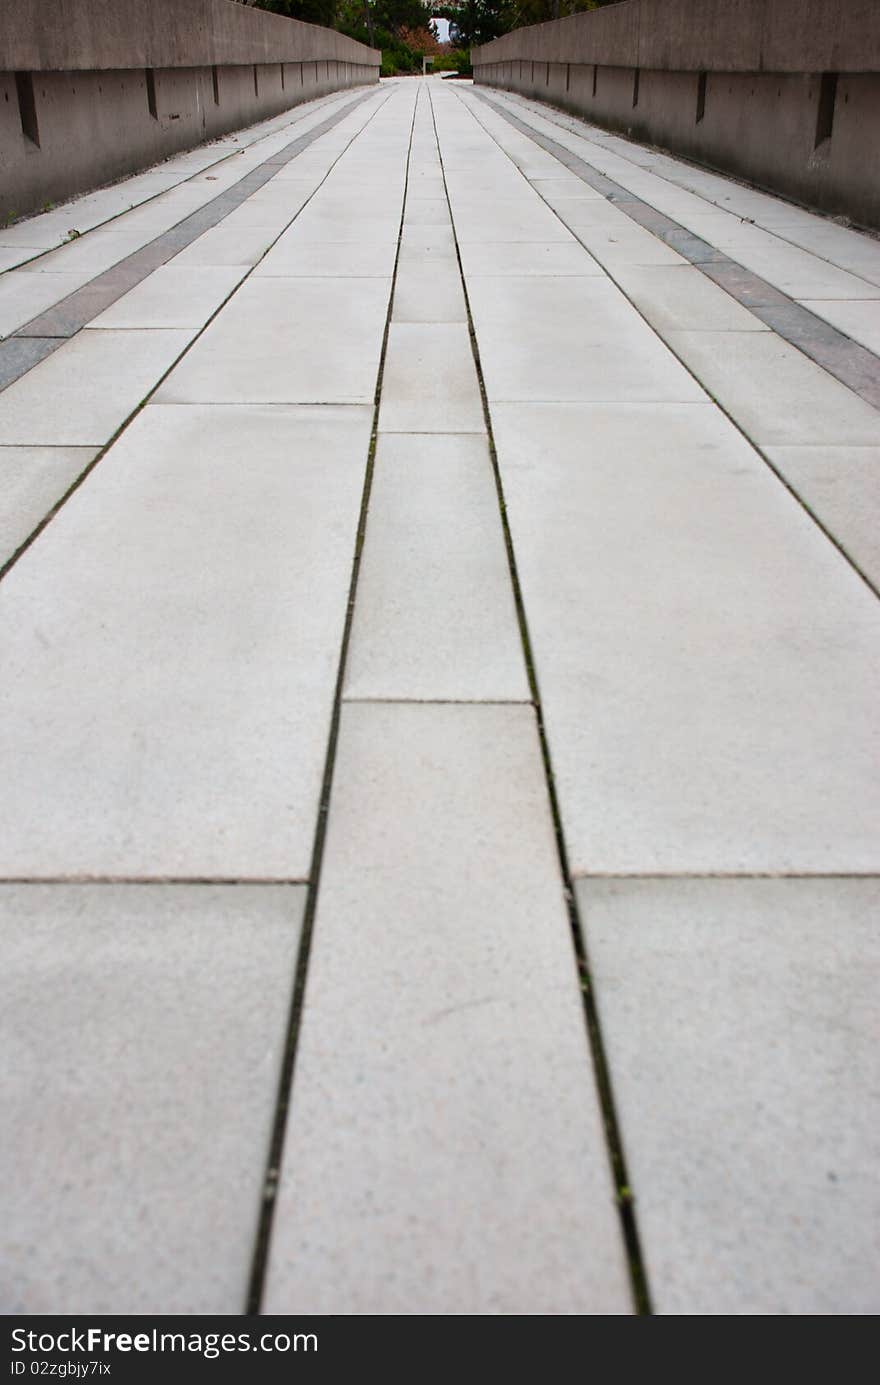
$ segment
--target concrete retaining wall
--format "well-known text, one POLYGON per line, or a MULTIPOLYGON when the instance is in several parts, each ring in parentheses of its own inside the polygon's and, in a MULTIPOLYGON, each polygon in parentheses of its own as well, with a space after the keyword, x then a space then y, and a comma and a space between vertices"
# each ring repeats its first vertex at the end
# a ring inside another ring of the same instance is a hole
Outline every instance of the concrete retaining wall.
POLYGON ((569 109, 601 125, 744 178, 818 208, 880 228, 880 25, 875 0, 627 0, 621 4, 514 31, 471 52, 476 83, 512 90, 569 109))
POLYGON ((25 213, 141 168, 205 140, 258 121, 318 95, 377 81, 381 54, 335 32, 221 0, 5 0, 0 6, 0 216, 25 213))

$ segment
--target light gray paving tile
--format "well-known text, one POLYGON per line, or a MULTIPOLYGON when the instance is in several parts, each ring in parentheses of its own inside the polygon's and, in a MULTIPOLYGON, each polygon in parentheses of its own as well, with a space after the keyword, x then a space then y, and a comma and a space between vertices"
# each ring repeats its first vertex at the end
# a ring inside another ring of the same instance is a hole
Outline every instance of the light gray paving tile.
POLYGON ((629 233, 636 225, 625 211, 605 198, 586 198, 570 199, 560 201, 558 214, 567 226, 576 228, 578 232, 583 228, 600 228, 607 231, 612 238, 619 232, 629 233))
POLYGON ((758 445, 880 445, 880 413, 777 334, 699 331, 666 333, 668 343, 710 393, 734 418, 758 445))
POLYGON ((660 333, 677 330, 767 331, 766 325, 695 267, 690 265, 664 266, 620 265, 614 267, 614 279, 631 300, 660 333))
POLYGON ((623 294, 605 277, 466 277, 489 400, 656 400, 685 401, 703 399, 703 392, 626 300, 623 294))
POLYGON ((650 232, 630 221, 628 226, 610 229, 581 222, 567 207, 558 213, 581 242, 600 262, 611 268, 618 264, 643 265, 682 265, 686 263, 682 256, 650 232))
POLYGON ((443 176, 438 167, 436 171, 432 169, 424 170, 411 168, 408 183, 408 195, 415 198, 436 199, 445 198, 445 184, 443 176))
POLYGON ((0 447, 0 564, 5 563, 45 517, 96 455, 96 448, 56 448, 0 447))
POLYGON ((0 1296, 6 1312, 18 1314, 238 1314, 243 1310, 277 1087, 304 895, 303 887, 189 887, 108 885, 0 886, 0 934, 3 946, 3 1104, 9 1137, 0 1148, 2 1192, 0 1296))
POLYGON ((222 225, 227 230, 257 227, 275 228, 279 230, 295 216, 313 193, 316 182, 290 182, 277 189, 272 181, 224 218, 222 225))
POLYGON ((404 218, 405 225, 438 225, 445 226, 450 224, 449 208, 445 196, 425 198, 414 195, 411 190, 407 196, 404 218))
POLYGON ((411 436, 382 434, 379 440, 344 693, 349 698, 528 701, 530 697, 487 438, 473 435, 411 436))
POLYGON ((391 323, 384 369, 378 427, 384 432, 461 433, 483 432, 485 426, 478 382, 471 351, 468 327, 463 323, 391 323))
POLYGON ((255 277, 277 277, 281 276, 346 278, 381 277, 390 280, 393 272, 396 250, 395 240, 341 243, 331 242, 320 244, 298 240, 286 232, 259 264, 254 272, 255 277))
POLYGON ((310 972, 272 1242, 264 1311, 361 1314, 628 1313, 630 1305, 532 708, 346 704, 343 714, 310 972))
POLYGON ((301 879, 308 874, 371 426, 371 409, 191 408, 151 406, 144 410, 3 583, 0 612, 4 652, 2 770, 10 824, 0 849, 0 873, 18 876, 90 875, 301 879))
POLYGON ((455 263, 457 259, 454 234, 451 226, 404 226, 400 242, 400 262, 414 261, 426 265, 446 259, 455 263))
POLYGON ((10 334, 54 305, 88 281, 91 276, 89 270, 77 273, 45 275, 23 270, 14 270, 0 278, 0 337, 10 334))
POLYGON ((803 306, 818 315, 838 329, 876 354, 880 354, 880 300, 841 301, 829 300, 803 300, 803 306))
POLYGON ((82 234, 33 262, 30 271, 42 273, 59 272, 65 274, 87 272, 87 276, 93 276, 111 267, 152 240, 154 233, 149 231, 140 232, 136 231, 125 232, 100 228, 86 234, 82 234))
POLYGON ((467 316, 460 274, 457 264, 451 260, 423 266, 409 259, 399 265, 395 284, 392 317, 393 322, 467 322, 467 316))
POLYGON ((90 325, 94 329, 121 328, 200 328, 235 288, 246 272, 245 267, 179 267, 168 265, 154 271, 138 285, 93 319, 90 325))
POLYGON ((862 279, 758 227, 736 223, 728 234, 699 230, 704 218, 687 218, 699 235, 705 234, 712 243, 727 247, 731 257, 795 299, 870 299, 877 297, 877 286, 862 279))
POLYGON ((226 228, 224 222, 207 231, 178 253, 170 263, 175 267, 218 266, 251 266, 258 262, 280 232, 284 220, 280 218, 277 225, 226 228))
POLYGON ((192 330, 96 331, 86 328, 5 390, 0 406, 0 445, 103 446, 147 395, 192 338, 192 330))
POLYGON ((521 193, 516 197, 498 199, 490 194, 464 196, 452 194, 452 211, 459 243, 507 241, 512 242, 570 242, 571 234, 557 216, 523 183, 521 193))
POLYGON ((366 210, 353 214, 351 197, 340 195, 331 205, 327 198, 319 194, 298 216, 289 233, 290 242, 356 244, 377 243, 381 245, 396 244, 400 223, 401 210, 397 199, 390 196, 371 212, 366 210))
POLYGON ((677 1315, 800 1315, 875 1314, 880 1303, 875 1232, 880 1205, 880 1106, 874 1081, 880 964, 876 925, 880 893, 878 880, 875 879, 579 881, 577 887, 656 1312, 677 1315))
POLYGON ((5 247, 0 243, 0 272, 12 269, 32 259, 41 253, 41 247, 20 247, 16 248, 5 247))
POLYGON ((773 229, 775 234, 794 243, 841 268, 875 285, 880 284, 880 244, 875 237, 835 223, 821 216, 804 213, 797 214, 788 204, 779 203, 780 210, 771 215, 762 215, 762 222, 773 229))
POLYGON ((558 200, 567 200, 572 198, 604 201, 603 195, 574 174, 561 172, 558 176, 532 179, 532 185, 539 194, 553 204, 558 200))
POLYGON ((865 574, 880 588, 880 447, 807 446, 803 447, 772 447, 765 449, 770 460, 865 574))
POLYGON ((571 862, 574 873, 763 872, 873 871, 880 862, 880 777, 877 773, 877 684, 880 677, 880 615, 875 597, 733 426, 709 406, 493 406, 494 431, 571 862))
POLYGON ((20 336, 14 335, 0 342, 0 389, 4 389, 10 384, 54 352, 59 346, 58 339, 50 337, 20 336))
POLYGON ((471 275, 517 277, 527 275, 572 276, 605 276, 605 271, 583 246, 573 240, 566 242, 518 242, 507 243, 491 242, 469 243, 461 245, 461 259, 464 272, 468 279, 471 275))
POLYGON ((326 177, 337 155, 335 151, 315 152, 316 146, 313 145, 310 150, 297 156, 289 163, 281 167, 271 180, 273 185, 291 182, 313 181, 317 184, 326 177))
POLYGON ((244 284, 156 395, 159 402, 310 403, 365 403, 373 400, 391 284, 384 279, 251 278, 244 284))

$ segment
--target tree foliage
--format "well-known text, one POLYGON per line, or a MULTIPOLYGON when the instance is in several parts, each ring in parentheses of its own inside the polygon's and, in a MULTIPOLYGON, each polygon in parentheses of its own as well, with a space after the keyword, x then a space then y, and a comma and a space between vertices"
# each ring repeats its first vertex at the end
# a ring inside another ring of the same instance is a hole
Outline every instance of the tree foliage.
POLYGON ((338 5, 336 0, 252 0, 255 7, 305 22, 331 28, 335 27, 338 5))
POLYGON ((436 35, 431 26, 432 17, 446 18, 450 25, 450 42, 453 48, 467 49, 488 41, 521 26, 543 22, 612 3, 617 0, 466 0, 459 6, 420 0, 242 0, 261 8, 307 22, 334 28, 371 46, 381 48, 386 59, 382 71, 420 71, 422 56, 435 51, 436 35))

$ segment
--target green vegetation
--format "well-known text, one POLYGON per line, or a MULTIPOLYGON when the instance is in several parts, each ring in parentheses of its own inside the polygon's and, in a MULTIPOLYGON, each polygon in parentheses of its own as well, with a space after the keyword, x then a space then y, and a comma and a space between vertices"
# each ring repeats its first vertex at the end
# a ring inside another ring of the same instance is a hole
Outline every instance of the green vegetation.
POLYGON ((434 69, 469 72, 469 49, 521 26, 538 23, 616 2, 616 0, 467 0, 461 7, 427 3, 422 0, 243 0, 263 9, 311 23, 333 28, 372 47, 381 48, 383 56, 381 72, 383 76, 420 72, 424 55, 443 59, 434 69), (443 17, 450 23, 450 44, 440 45, 431 21, 443 17))

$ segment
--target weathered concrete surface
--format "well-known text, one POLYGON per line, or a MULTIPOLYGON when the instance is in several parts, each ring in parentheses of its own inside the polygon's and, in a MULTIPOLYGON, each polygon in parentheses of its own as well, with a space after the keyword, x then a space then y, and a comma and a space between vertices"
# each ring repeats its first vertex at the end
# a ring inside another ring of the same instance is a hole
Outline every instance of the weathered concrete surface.
POLYGON ((260 11, 226 0, 59 0, 48 6, 44 0, 17 0, 0 11, 0 51, 7 71, 92 71, 137 68, 187 68, 218 64, 253 64, 326 60, 378 67, 381 54, 335 31, 260 11))
POLYGON ((331 30, 244 7, 229 0, 68 0, 49 6, 39 0, 20 0, 0 10, 0 165, 3 169, 0 215, 21 214, 66 197, 317 96, 378 80, 380 53, 331 30))
POLYGON ((880 30, 872 0, 851 0, 842 7, 788 0, 745 0, 733 7, 723 0, 629 0, 622 4, 515 31, 473 50, 475 80, 569 108, 600 124, 741 176, 797 199, 869 225, 880 225, 880 169, 871 152, 871 139, 880 119, 880 30), (832 120, 823 126, 830 89, 823 73, 837 77, 832 120))
POLYGON ((523 60, 557 63, 596 63, 602 66, 655 68, 676 71, 800 73, 806 71, 866 72, 880 67, 880 37, 873 0, 849 0, 843 5, 830 5, 817 0, 741 0, 733 6, 726 0, 628 0, 624 3, 517 30, 472 50, 475 65, 523 60))
POLYGON ((0 884, 0 940, 3 950, 4 1139, 0 1148, 0 1178, 5 1195, 0 1228, 0 1302, 4 1313, 141 1313, 239 1313, 244 1300, 289 998, 287 979, 295 958, 305 893, 303 887, 244 884, 233 886, 62 884, 40 886, 0 884))

